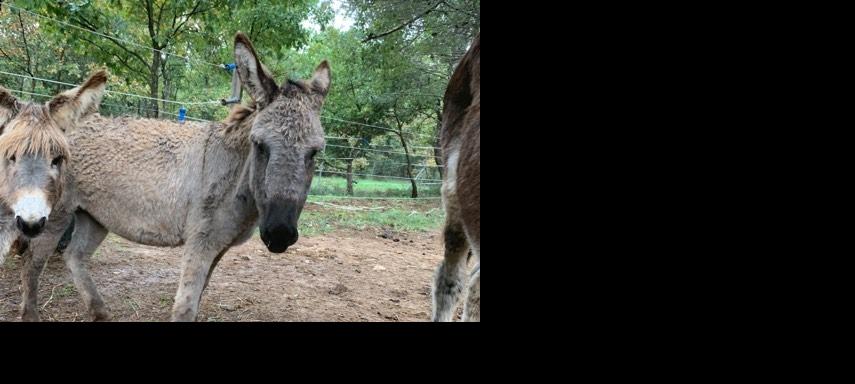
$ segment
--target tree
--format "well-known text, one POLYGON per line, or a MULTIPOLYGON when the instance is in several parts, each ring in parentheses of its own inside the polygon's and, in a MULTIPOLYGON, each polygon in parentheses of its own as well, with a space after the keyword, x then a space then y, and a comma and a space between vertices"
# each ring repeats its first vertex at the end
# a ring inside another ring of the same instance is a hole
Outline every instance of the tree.
MULTIPOLYGON (((400 89, 417 90, 416 92, 402 92, 397 99, 390 103, 392 121, 401 133, 400 138, 402 146, 406 149, 408 141, 403 127, 419 121, 417 125, 408 128, 417 134, 430 125, 434 138, 430 145, 435 146, 434 155, 436 164, 442 166, 442 161, 439 146, 439 134, 441 127, 442 94, 455 67, 480 29, 480 0, 409 1, 405 0, 350 0, 350 6, 357 19, 357 25, 364 37, 361 42, 376 50, 379 58, 385 54, 388 60, 402 62, 401 66, 387 66, 386 79, 393 79, 400 89)), ((411 177, 413 185, 413 196, 417 196, 415 180, 411 177)), ((412 166, 407 155, 408 173, 412 174, 412 166)))
POLYGON ((357 159, 366 157, 372 140, 389 132, 371 127, 382 119, 384 110, 374 103, 373 97, 378 91, 378 81, 371 53, 360 43, 358 34, 354 31, 344 32, 325 27, 311 39, 307 50, 300 54, 293 52, 283 55, 283 61, 277 64, 278 70, 288 73, 294 78, 306 78, 310 74, 309 70, 322 60, 327 59, 332 63, 333 84, 325 105, 325 113, 328 118, 324 120, 324 126, 330 139, 325 154, 323 164, 326 170, 331 168, 346 176, 348 194, 353 195, 353 183, 354 163, 357 159))
MULTIPOLYGON (((6 72, 76 84, 95 68, 109 67, 111 73, 110 90, 165 100, 196 102, 219 100, 230 93, 230 75, 219 66, 232 62, 232 38, 238 30, 249 34, 265 63, 278 80, 308 77, 320 60, 329 59, 332 66, 333 82, 322 117, 329 143, 318 167, 345 176, 349 194, 355 194, 354 180, 362 173, 409 179, 413 198, 424 192, 419 174, 441 163, 438 141, 443 94, 455 65, 480 27, 480 1, 470 0, 350 0, 345 7, 356 23, 349 30, 338 30, 330 25, 335 16, 330 0, 27 0, 5 1, 0 9, 0 67, 6 72)), ((103 114, 133 114, 164 118, 177 113, 180 105, 111 93, 100 106, 103 114)), ((0 74, 0 84, 20 91, 52 95, 68 86, 0 74)), ((219 105, 188 104, 189 117, 213 120, 223 119, 229 110, 219 105)))
MULTIPOLYGON (((0 69, 7 72, 19 74, 35 78, 51 79, 60 82, 76 83, 83 79, 97 65, 83 53, 68 44, 65 38, 57 39, 46 33, 39 23, 34 22, 33 17, 25 12, 4 6, 0 11, 0 69)), ((41 82, 24 78, 0 75, 3 80, 0 84, 17 91, 27 91, 29 97, 41 98, 33 93, 52 95, 66 88, 60 84, 41 82)))
MULTIPOLYGON (((231 39, 239 29, 248 28, 260 47, 277 54, 282 47, 298 46, 305 43, 308 34, 300 24, 317 2, 313 0, 297 0, 285 2, 268 0, 122 0, 63 1, 17 1, 16 5, 59 21, 40 20, 40 28, 57 40, 64 39, 75 48, 84 47, 93 60, 106 64, 113 73, 124 79, 129 89, 145 85, 147 95, 153 99, 175 99, 182 90, 190 96, 194 96, 200 85, 210 88, 212 74, 224 77, 216 68, 219 63, 231 62, 231 39)), ((169 105, 150 100, 145 107, 149 116, 158 117, 161 109, 167 109, 169 105)))

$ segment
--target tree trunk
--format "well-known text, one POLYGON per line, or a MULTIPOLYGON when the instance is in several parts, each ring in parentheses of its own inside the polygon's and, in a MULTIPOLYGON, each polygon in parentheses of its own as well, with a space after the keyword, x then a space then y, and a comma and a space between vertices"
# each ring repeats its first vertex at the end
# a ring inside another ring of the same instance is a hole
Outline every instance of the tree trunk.
MULTIPOLYGON (((63 47, 60 52, 59 61, 60 68, 64 67, 65 61, 65 48, 63 47)), ((60 82, 64 82, 65 78, 64 80, 63 74, 66 72, 64 71, 59 71, 57 74, 57 81, 60 82)), ((62 92, 58 89, 58 90, 54 91, 54 93, 58 93, 62 92)))
MULTIPOLYGON (((33 70, 33 66, 32 59, 25 26, 24 26, 20 10, 17 14, 19 23, 21 36, 24 46, 24 51, 26 54, 26 70, 27 74, 31 77, 35 77, 33 70)), ((31 85, 30 92, 35 93, 37 84, 35 79, 31 79, 31 85)), ((22 86, 21 90, 25 89, 22 86)))
POLYGON ((148 117, 159 118, 159 103, 155 99, 159 99, 159 77, 161 62, 161 53, 156 47, 152 54, 152 64, 150 68, 150 80, 149 78, 150 96, 153 100, 150 101, 151 110, 148 117))
POLYGON ((438 104, 436 112, 437 114, 437 125, 435 137, 434 150, 435 161, 440 175, 440 179, 443 179, 445 174, 444 171, 443 157, 441 147, 442 118, 442 110, 438 104))
POLYGON ((161 93, 161 97, 164 101, 161 102, 161 110, 166 112, 170 111, 168 103, 164 100, 169 100, 172 86, 173 85, 167 71, 168 58, 161 63, 161 76, 163 84, 161 93))
POLYGON ((346 174, 347 182, 347 194, 348 196, 352 196, 354 195, 353 184, 353 162, 354 160, 352 158, 347 160, 347 171, 346 169, 347 175, 346 174))
POLYGON ((418 189, 416 181, 413 172, 412 165, 412 161, 406 141, 402 132, 398 134, 405 152, 406 160, 406 168, 407 174, 411 182, 412 189, 411 190, 411 198, 418 198, 418 189))

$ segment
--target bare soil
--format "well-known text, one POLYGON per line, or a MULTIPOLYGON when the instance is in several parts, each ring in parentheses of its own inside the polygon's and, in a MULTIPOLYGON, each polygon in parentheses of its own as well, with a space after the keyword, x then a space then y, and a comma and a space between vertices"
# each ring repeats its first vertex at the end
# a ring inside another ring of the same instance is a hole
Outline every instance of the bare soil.
MULTIPOLYGON (((440 232, 395 233, 385 229, 369 229, 361 231, 343 229, 327 234, 303 238, 284 254, 270 254, 257 236, 246 243, 229 251, 220 262, 202 299, 199 321, 427 321, 431 318, 430 289, 433 272, 443 256, 440 232)), ((112 314, 113 321, 168 321, 179 279, 182 248, 160 248, 137 245, 110 234, 90 261, 90 271, 112 314)), ((42 321, 89 321, 82 302, 61 259, 55 258, 50 260, 40 281, 39 300, 42 321)), ((0 271, 0 321, 19 321, 21 257, 13 257, 0 271)))

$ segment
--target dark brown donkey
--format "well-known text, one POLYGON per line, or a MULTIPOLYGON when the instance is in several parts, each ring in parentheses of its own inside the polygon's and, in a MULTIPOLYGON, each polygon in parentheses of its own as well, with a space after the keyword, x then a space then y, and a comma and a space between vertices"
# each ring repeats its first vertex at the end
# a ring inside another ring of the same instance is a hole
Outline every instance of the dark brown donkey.
POLYGON ((443 123, 441 142, 446 170, 443 185, 443 201, 447 216, 444 232, 445 250, 444 260, 437 270, 433 292, 433 321, 450 321, 467 280, 467 255, 470 248, 477 262, 468 283, 468 291, 463 320, 468 321, 480 321, 480 122, 480 32, 468 52, 462 59, 450 81, 444 100, 443 123))

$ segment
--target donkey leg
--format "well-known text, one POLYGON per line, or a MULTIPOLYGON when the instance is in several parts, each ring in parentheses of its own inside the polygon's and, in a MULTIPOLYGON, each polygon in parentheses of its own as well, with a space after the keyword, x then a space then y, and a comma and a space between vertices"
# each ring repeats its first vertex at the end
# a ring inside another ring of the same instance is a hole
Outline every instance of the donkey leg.
POLYGON ((63 255, 64 261, 72 276, 73 281, 86 307, 91 319, 95 321, 106 321, 110 319, 110 314, 88 271, 87 264, 88 260, 105 238, 108 232, 105 228, 98 223, 86 212, 78 211, 75 217, 75 228, 70 242, 63 255))
POLYGON ((203 292, 204 292, 208 285, 214 270, 216 266, 226 252, 226 250, 223 250, 214 260, 209 269, 203 288, 203 292))
POLYGON ((27 322, 36 322, 40 321, 37 302, 39 278, 50 255, 45 253, 40 254, 34 253, 31 247, 23 256, 25 261, 21 273, 22 294, 21 311, 21 320, 27 322))
POLYGON ((49 257, 55 253, 56 247, 71 220, 70 216, 64 217, 52 218, 48 223, 42 235, 29 241, 29 247, 24 255, 25 263, 22 269, 22 290, 21 317, 23 321, 39 321, 38 302, 38 291, 39 279, 46 264, 49 257))
POLYGON ((461 223, 455 219, 449 217, 444 232, 445 251, 444 260, 440 265, 436 273, 433 289, 433 322, 446 322, 451 321, 461 294, 465 285, 467 264, 467 255, 469 248, 465 234, 461 223))
POLYGON ((222 249, 212 250, 199 247, 188 246, 185 251, 182 264, 183 264, 182 273, 176 295, 172 313, 172 321, 177 321, 190 322, 195 321, 198 313, 201 296, 216 263, 220 259, 227 249, 222 249))
POLYGON ((464 309, 463 322, 480 322, 480 268, 481 258, 480 233, 475 232, 480 230, 480 223, 477 228, 471 225, 466 226, 467 235, 472 252, 476 260, 476 264, 470 278, 469 287, 464 309), (478 234, 473 236, 473 232, 478 234))
POLYGON ((11 219, 7 224, 2 216, 4 212, 0 211, 0 268, 2 268, 6 258, 12 251, 12 247, 18 236, 18 232, 11 223, 11 219))
POLYGON ((480 322, 480 262, 474 269, 471 279, 470 277, 469 290, 465 305, 463 321, 468 322, 480 322))

